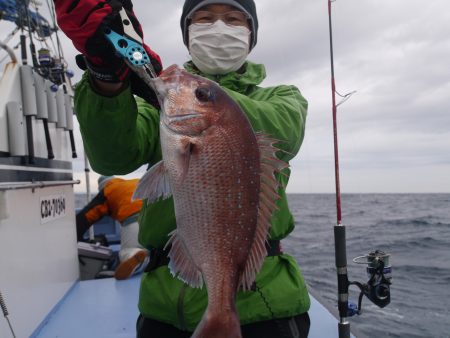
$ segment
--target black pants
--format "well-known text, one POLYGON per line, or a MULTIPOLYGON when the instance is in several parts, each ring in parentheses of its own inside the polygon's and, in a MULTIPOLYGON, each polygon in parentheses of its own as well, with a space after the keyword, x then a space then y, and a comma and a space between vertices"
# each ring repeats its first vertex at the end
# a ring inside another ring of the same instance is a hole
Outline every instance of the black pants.
MULTIPOLYGON (((310 326, 310 319, 308 313, 305 313, 294 317, 270 320, 254 323, 241 326, 243 338, 307 338, 310 326)), ((171 325, 144 317, 140 315, 137 321, 137 338, 190 338, 193 332, 182 331, 171 325)))

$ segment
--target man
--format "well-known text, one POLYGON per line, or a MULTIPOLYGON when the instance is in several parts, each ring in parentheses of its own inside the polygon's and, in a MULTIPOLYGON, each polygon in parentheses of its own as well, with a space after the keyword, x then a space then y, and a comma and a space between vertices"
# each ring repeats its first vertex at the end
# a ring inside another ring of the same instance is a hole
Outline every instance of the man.
POLYGON ((139 213, 142 207, 142 201, 138 200, 132 201, 131 199, 139 180, 137 179, 128 180, 117 178, 113 176, 100 176, 98 180, 98 186, 99 192, 76 216, 77 237, 78 241, 82 241, 84 233, 96 222, 106 215, 121 223, 121 236, 119 256, 119 264, 116 268, 114 275, 116 279, 121 280, 126 279, 135 274, 142 272, 147 265, 149 259, 147 250, 142 247, 138 242, 138 236, 139 226, 137 221, 139 213))
MULTIPOLYGON (((77 86, 75 101, 77 114, 87 154, 94 169, 105 174, 129 173, 145 163, 152 165, 162 159, 159 138, 159 111, 153 95, 148 89, 142 90, 142 84, 107 47, 101 50, 97 46, 107 46, 98 33, 102 22, 107 22, 110 28, 121 31, 111 13, 117 13, 115 0, 105 4, 94 0, 79 1, 55 0, 59 25, 84 55, 89 70, 77 86), (147 101, 133 97, 132 93, 142 97, 147 101)), ((184 65, 187 71, 204 76, 217 82, 243 109, 255 130, 264 132, 283 141, 279 158, 287 162, 297 153, 303 140, 307 103, 295 86, 258 87, 265 77, 265 67, 245 60, 257 41, 258 21, 254 0, 185 0, 181 18, 182 37, 193 59, 184 65)), ((288 207, 285 189, 279 189, 280 199, 277 203, 278 211, 272 216, 268 255, 256 280, 254 290, 249 292, 238 291, 236 302, 244 338, 286 337, 306 337, 309 329, 308 311, 310 302, 305 283, 295 259, 281 251, 279 241, 287 236, 294 228, 294 221, 288 207)), ((190 337, 207 306, 206 289, 192 289, 178 279, 171 276, 167 266, 167 253, 162 250, 168 239, 168 234, 176 228, 173 200, 169 198, 150 204, 144 203, 139 221, 140 227, 139 242, 151 250, 151 263, 142 279, 139 302, 140 316, 137 323, 137 337, 190 337)), ((123 6, 128 10, 133 26, 142 35, 140 27, 128 1, 123 1, 123 6)), ((158 56, 145 46, 157 71, 161 69, 158 56)), ((280 186, 286 187, 289 176, 279 175, 280 186)))

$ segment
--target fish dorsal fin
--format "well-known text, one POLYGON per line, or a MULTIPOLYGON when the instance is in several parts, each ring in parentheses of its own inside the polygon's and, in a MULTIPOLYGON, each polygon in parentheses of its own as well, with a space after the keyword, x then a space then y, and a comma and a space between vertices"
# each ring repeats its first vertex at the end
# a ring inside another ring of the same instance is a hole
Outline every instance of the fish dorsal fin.
POLYGON ((172 195, 172 194, 166 169, 165 170, 164 162, 160 161, 149 169, 145 174, 140 180, 138 185, 133 195, 132 200, 139 199, 147 199, 147 202, 150 203, 156 200, 161 196, 164 200, 172 195))
POLYGON ((250 290, 258 272, 261 268, 267 254, 267 250, 265 245, 271 224, 271 218, 275 210, 277 210, 276 202, 279 198, 278 191, 279 183, 275 176, 276 173, 288 167, 287 163, 278 159, 275 153, 280 150, 273 145, 281 141, 272 138, 268 135, 263 133, 256 133, 257 142, 260 150, 260 188, 257 223, 254 242, 253 242, 240 282, 244 290, 250 290))
POLYGON ((165 247, 166 248, 170 245, 172 246, 168 255, 170 259, 168 266, 172 275, 178 278, 192 287, 197 288, 201 288, 203 285, 203 279, 202 274, 200 270, 194 263, 188 251, 178 235, 177 228, 169 234, 171 236, 165 247))

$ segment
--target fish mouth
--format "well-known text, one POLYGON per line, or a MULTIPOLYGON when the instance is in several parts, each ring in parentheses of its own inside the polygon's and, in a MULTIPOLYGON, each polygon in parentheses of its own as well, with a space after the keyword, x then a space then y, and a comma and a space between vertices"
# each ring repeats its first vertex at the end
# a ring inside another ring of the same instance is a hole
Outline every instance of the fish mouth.
POLYGON ((194 113, 190 114, 182 114, 178 115, 166 116, 167 121, 166 121, 168 125, 175 123, 191 119, 196 118, 202 116, 199 114, 194 113))
POLYGON ((194 135, 198 134, 198 132, 194 126, 196 124, 193 122, 190 123, 185 121, 201 118, 201 114, 191 113, 193 114, 185 114, 166 116, 163 121, 164 126, 171 131, 177 134, 190 135, 194 135))

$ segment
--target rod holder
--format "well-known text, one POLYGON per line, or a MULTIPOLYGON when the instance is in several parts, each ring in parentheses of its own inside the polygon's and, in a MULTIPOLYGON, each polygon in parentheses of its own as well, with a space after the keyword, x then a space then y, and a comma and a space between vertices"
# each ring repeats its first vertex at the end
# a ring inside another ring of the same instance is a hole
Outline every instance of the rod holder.
POLYGON ((7 110, 8 128, 8 132, 9 152, 11 156, 26 156, 26 139, 24 118, 21 105, 17 102, 7 102, 6 108, 7 110))
POLYGON ((58 119, 57 107, 56 98, 56 90, 54 90, 54 88, 53 83, 49 80, 45 80, 46 93, 47 97, 48 120, 48 122, 57 123, 58 119))
POLYGON ((70 95, 66 93, 64 96, 66 115, 66 129, 68 130, 69 134, 72 152, 72 158, 77 158, 76 148, 75 143, 73 129, 73 114, 72 99, 70 95))
POLYGON ((24 65, 20 67, 21 84, 22 92, 22 98, 23 112, 25 116, 26 122, 27 139, 28 149, 28 157, 29 163, 34 164, 35 162, 34 142, 33 129, 33 116, 37 116, 36 100, 35 89, 35 85, 32 67, 28 65, 24 65))
POLYGON ((62 89, 58 87, 58 91, 56 93, 56 101, 57 113, 58 117, 56 126, 59 128, 65 129, 67 128, 67 124, 66 111, 64 99, 64 93, 62 89))
POLYGON ((48 159, 52 159, 55 157, 54 154, 48 126, 48 113, 47 90, 45 79, 34 71, 35 90, 37 111, 37 118, 41 119, 43 122, 48 158, 48 159))

